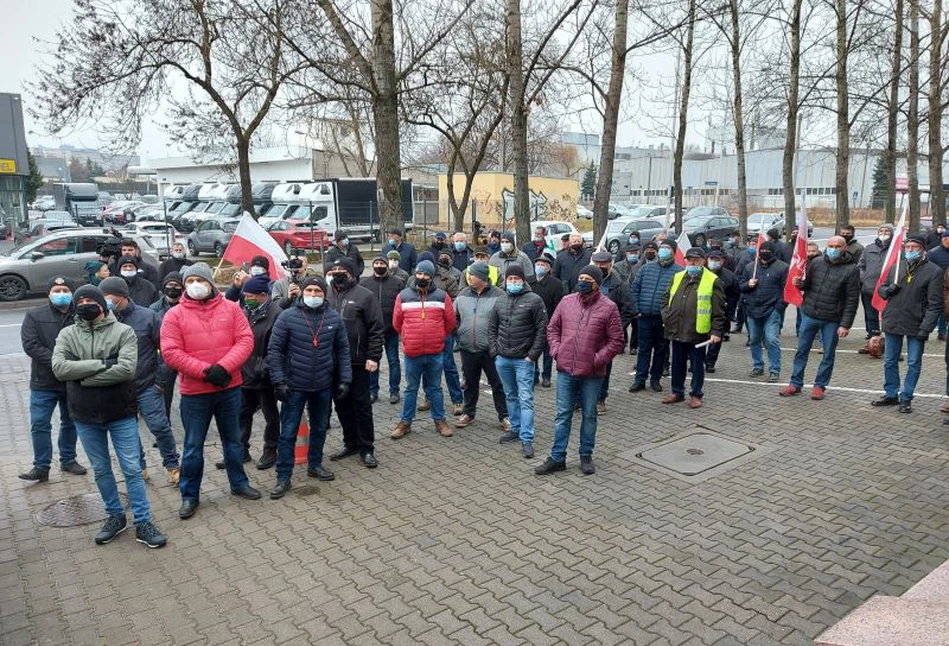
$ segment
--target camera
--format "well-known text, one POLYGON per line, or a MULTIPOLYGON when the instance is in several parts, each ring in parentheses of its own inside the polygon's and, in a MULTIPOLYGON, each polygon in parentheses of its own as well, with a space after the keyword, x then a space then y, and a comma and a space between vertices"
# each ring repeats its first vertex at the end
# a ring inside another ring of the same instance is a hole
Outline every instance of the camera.
POLYGON ((300 280, 299 272, 303 267, 303 262, 298 258, 291 258, 281 262, 281 266, 288 271, 288 280, 289 284, 299 284, 300 280))

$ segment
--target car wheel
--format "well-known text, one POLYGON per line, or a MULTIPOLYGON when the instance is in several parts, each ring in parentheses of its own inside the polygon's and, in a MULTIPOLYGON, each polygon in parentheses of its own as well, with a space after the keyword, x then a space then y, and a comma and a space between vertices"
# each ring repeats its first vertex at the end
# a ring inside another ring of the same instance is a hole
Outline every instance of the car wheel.
POLYGON ((284 249, 286 254, 288 257, 293 255, 293 247, 290 241, 286 241, 284 245, 284 249))
POLYGON ((28 287, 26 281, 20 277, 12 274, 0 277, 0 301, 14 301, 23 299, 27 295, 28 287))
POLYGON ((219 257, 223 256, 224 251, 225 247, 221 242, 215 242, 213 248, 213 252, 215 256, 219 257))
POLYGON ((694 246, 701 247, 705 245, 706 241, 706 235, 700 233, 700 234, 696 235, 693 242, 694 246))
POLYGON ((608 243, 607 247, 610 253, 616 255, 619 250, 619 240, 612 240, 608 243))
POLYGON ((189 255, 194 257, 198 256, 199 253, 193 241, 189 240, 187 244, 188 248, 189 255))

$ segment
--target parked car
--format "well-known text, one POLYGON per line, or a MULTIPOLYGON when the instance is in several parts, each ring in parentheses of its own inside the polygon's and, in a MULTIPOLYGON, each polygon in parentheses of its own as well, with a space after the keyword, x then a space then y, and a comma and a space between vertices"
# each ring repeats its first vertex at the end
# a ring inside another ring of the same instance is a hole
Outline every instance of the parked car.
POLYGON ((165 213, 164 208, 160 205, 146 205, 132 210, 132 218, 127 220, 127 222, 139 222, 143 221, 162 222, 165 220, 165 213))
POLYGON ((103 223, 123 224, 134 220, 134 213, 135 209, 145 206, 144 202, 136 201, 116 201, 108 206, 103 208, 101 212, 103 223))
POLYGON ((610 203, 608 206, 608 214, 607 216, 610 221, 619 217, 624 217, 630 215, 629 211, 621 205, 610 203))
POLYGON ((577 204, 577 219, 585 219, 589 220, 593 219, 593 211, 585 206, 577 204))
POLYGON ((36 199, 32 206, 32 209, 38 211, 49 211, 56 208, 56 202, 54 196, 41 196, 36 199))
MULTIPOLYGON (((641 218, 665 218, 668 208, 665 206, 641 205, 630 211, 630 217, 641 218)), ((670 221, 674 219, 670 216, 670 221)))
POLYGON ((704 206, 698 206, 691 209, 683 215, 683 222, 697 217, 712 216, 729 216, 728 211, 722 207, 704 206))
POLYGON ((326 249, 331 244, 325 231, 309 221, 300 221, 292 220, 279 220, 270 224, 267 231, 281 246, 289 257, 294 250, 311 249, 326 249))
POLYGON ((694 246, 704 246, 709 237, 722 240, 728 235, 740 231, 739 219, 731 216, 707 215, 693 217, 684 221, 683 228, 694 246))
MULTIPOLYGON (((101 228, 69 228, 60 230, 16 246, 7 255, 0 255, 0 301, 17 301, 32 293, 43 293, 50 278, 56 275, 65 275, 74 279, 77 285, 85 283, 86 275, 85 264, 98 258, 97 247, 106 241, 114 238, 113 231, 101 228)), ((149 239, 137 234, 131 234, 132 238, 136 240, 144 255, 157 265, 158 256, 149 239)))
POLYGON ((190 255, 194 256, 204 252, 209 252, 219 257, 223 255, 224 251, 239 223, 238 219, 224 219, 210 218, 202 222, 188 235, 187 244, 190 255))
MULTIPOLYGON (((641 241, 645 243, 664 231, 663 224, 660 220, 655 219, 623 217, 608 222, 603 246, 611 253, 616 254, 634 231, 638 233, 641 241)), ((592 232, 583 235, 586 242, 591 246, 595 244, 592 237, 592 232)))
POLYGON ((140 235, 149 239, 161 259, 170 255, 170 246, 177 242, 187 244, 187 236, 179 232, 171 225, 160 222, 140 220, 134 223, 130 223, 117 231, 122 235, 140 235))
POLYGON ((531 221, 531 233, 538 226, 546 227, 548 239, 552 239, 556 241, 556 246, 559 250, 559 241, 561 236, 565 234, 579 234, 579 232, 572 223, 560 221, 542 220, 531 221))
POLYGON ((763 232, 767 233, 771 228, 778 228, 782 236, 785 235, 785 219, 783 213, 762 213, 752 213, 748 215, 747 222, 747 232, 750 234, 763 232))

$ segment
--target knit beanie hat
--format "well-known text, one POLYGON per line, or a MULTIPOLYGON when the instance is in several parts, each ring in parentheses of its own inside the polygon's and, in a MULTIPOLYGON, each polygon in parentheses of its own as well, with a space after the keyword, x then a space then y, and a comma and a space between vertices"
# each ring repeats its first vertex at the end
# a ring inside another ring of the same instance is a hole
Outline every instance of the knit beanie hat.
POLYGON ((133 264, 137 268, 139 267, 140 263, 137 257, 131 256, 126 255, 119 258, 115 266, 120 269, 123 265, 128 264, 133 264))
POLYGON ((594 265, 588 265, 583 269, 579 272, 579 276, 587 275, 594 279, 597 284, 601 284, 603 279, 603 275, 602 270, 598 267, 594 265))
MULTIPOLYGON (((56 275, 50 278, 47 283, 47 294, 51 291, 53 287, 60 286, 68 287, 71 292, 75 291, 74 281, 67 276, 56 275)), ((99 263, 100 268, 103 263, 99 263)))
POLYGON ((208 282, 213 286, 213 271, 207 263, 199 262, 183 268, 181 272, 182 281, 184 281, 191 276, 196 276, 208 282))
POLYGON ((505 274, 505 278, 514 277, 518 277, 524 280, 526 276, 522 267, 519 263, 510 263, 507 268, 505 274))
POLYGON ((111 295, 125 298, 129 298, 129 287, 127 282, 121 277, 111 277, 101 280, 99 287, 100 291, 105 295, 111 295))
POLYGON ((661 242, 659 246, 668 246, 673 252, 677 251, 677 245, 676 241, 670 238, 667 238, 661 242))
POLYGON ((249 293, 254 294, 268 294, 270 291, 270 279, 265 275, 260 275, 249 278, 243 285, 241 292, 245 294, 249 293))
POLYGON ((167 274, 162 281, 161 287, 164 288, 168 283, 172 282, 176 282, 183 285, 183 278, 179 272, 172 271, 167 274))
POLYGON ((435 276, 435 268, 433 262, 430 260, 424 260, 419 262, 416 268, 416 273, 423 273, 433 277, 435 276))
POLYGON ((105 297, 101 290, 95 286, 86 284, 80 287, 74 292, 74 302, 76 303, 83 298, 90 298, 100 305, 103 312, 107 312, 108 310, 105 297))
POLYGON ((322 277, 318 276, 310 276, 305 279, 301 284, 301 293, 307 286, 315 285, 319 287, 325 294, 329 293, 328 287, 326 281, 322 277))
POLYGON ((473 263, 469 268, 469 274, 487 282, 489 280, 490 272, 490 268, 488 264, 484 262, 479 261, 473 263))

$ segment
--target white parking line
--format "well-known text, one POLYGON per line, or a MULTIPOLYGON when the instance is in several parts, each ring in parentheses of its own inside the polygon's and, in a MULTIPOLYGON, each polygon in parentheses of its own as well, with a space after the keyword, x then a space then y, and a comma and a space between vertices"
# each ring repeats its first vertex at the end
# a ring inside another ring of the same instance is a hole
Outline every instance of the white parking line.
POLYGON ((2 328, 21 327, 21 323, 17 323, 13 324, 0 324, 0 328, 2 328))

